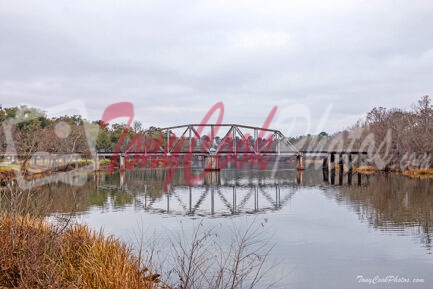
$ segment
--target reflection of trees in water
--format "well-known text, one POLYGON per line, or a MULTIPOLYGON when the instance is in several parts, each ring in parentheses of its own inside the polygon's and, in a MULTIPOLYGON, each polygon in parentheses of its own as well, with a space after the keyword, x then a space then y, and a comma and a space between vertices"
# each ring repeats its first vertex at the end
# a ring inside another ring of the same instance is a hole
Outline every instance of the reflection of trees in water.
POLYGON ((404 231, 418 236, 423 244, 430 250, 432 249, 433 225, 433 180, 429 179, 420 180, 394 175, 378 175, 370 177, 370 185, 366 187, 349 186, 337 187, 337 192, 336 199, 345 202, 353 208, 360 217, 361 220, 366 220, 372 226, 377 229, 385 231, 404 231))
MULTIPOLYGON (((47 184, 47 185, 30 189, 22 192, 22 198, 27 200, 25 204, 28 206, 30 202, 32 208, 27 208, 27 210, 31 209, 39 214, 68 213, 80 213, 89 211, 91 207, 107 208, 112 205, 115 208, 120 208, 133 203, 134 196, 122 190, 117 190, 98 188, 98 184, 106 182, 113 186, 119 187, 119 177, 100 174, 88 174, 88 180, 81 186, 73 186, 60 182, 47 184)), ((7 209, 7 202, 0 202, 0 211, 7 209)), ((5 190, 1 193, 4 194, 3 199, 7 199, 8 190, 5 190)))
MULTIPOLYGON (((22 191, 18 188, 13 188, 21 192, 21 197, 26 200, 25 205, 31 204, 31 208, 26 208, 26 210, 32 212, 34 211, 43 215, 55 213, 67 213, 87 211, 90 203, 95 202, 94 195, 93 195, 96 190, 94 182, 88 181, 82 186, 73 186, 61 182, 53 183, 44 186, 31 188, 31 189, 22 191)), ((3 199, 7 199, 10 190, 3 190, 2 195, 3 199)), ((4 210, 8 204, 4 202, 1 202, 0 210, 4 210)), ((104 199, 104 203, 107 197, 100 197, 101 200, 104 199)))
MULTIPOLYGON (((140 199, 145 194, 147 199, 151 202, 165 198, 164 183, 168 175, 172 174, 170 185, 168 189, 169 193, 175 197, 176 188, 183 188, 188 187, 183 168, 179 168, 173 171, 161 168, 153 169, 132 170, 120 173, 108 174, 89 174, 87 181, 83 186, 71 186, 61 182, 49 184, 43 187, 34 188, 33 201, 36 208, 44 208, 48 213, 81 213, 89 211, 93 207, 108 209, 112 206, 115 210, 127 206, 141 207, 140 199)), ((273 186, 277 184, 285 186, 296 186, 300 184, 306 186, 314 186, 321 183, 321 173, 313 171, 301 172, 291 169, 282 163, 277 171, 272 171, 273 165, 267 170, 251 169, 247 166, 239 169, 234 168, 211 173, 206 173, 196 185, 204 188, 208 186, 245 187, 258 185, 273 186)), ((199 176, 204 170, 198 166, 192 168, 192 173, 199 176)), ((270 199, 266 194, 268 189, 274 192, 275 188, 267 189, 263 192, 263 188, 259 192, 265 199, 270 199)), ((243 206, 243 201, 239 198, 238 205, 243 206)))

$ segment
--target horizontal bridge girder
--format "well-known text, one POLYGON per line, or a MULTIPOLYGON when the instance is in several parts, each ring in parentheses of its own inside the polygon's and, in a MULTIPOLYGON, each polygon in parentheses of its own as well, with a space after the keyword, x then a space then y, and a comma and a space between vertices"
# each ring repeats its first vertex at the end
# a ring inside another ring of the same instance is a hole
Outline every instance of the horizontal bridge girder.
POLYGON ((171 130, 179 128, 194 127, 235 127, 249 129, 255 129, 263 131, 272 132, 280 132, 277 130, 272 129, 257 127, 244 125, 232 124, 188 124, 186 125, 173 126, 171 127, 161 128, 158 130, 171 130))
MULTIPOLYGON (((190 155, 192 154, 188 152, 184 152, 178 151, 176 152, 165 153, 163 152, 159 153, 145 152, 131 152, 119 153, 117 154, 130 155, 140 155, 144 154, 151 155, 180 155, 190 155)), ((273 151, 266 152, 262 153, 253 154, 249 151, 238 151, 237 153, 220 151, 218 154, 221 155, 234 155, 232 156, 239 155, 237 156, 246 155, 277 155, 277 152, 273 151)), ((191 153, 194 155, 199 155, 201 154, 206 155, 210 154, 207 152, 203 152, 198 151, 191 153)), ((115 154, 113 153, 102 153, 99 155, 108 154, 115 154)))
POLYGON ((303 154, 362 154, 366 155, 369 153, 365 151, 327 151, 321 150, 323 151, 299 151, 303 154))

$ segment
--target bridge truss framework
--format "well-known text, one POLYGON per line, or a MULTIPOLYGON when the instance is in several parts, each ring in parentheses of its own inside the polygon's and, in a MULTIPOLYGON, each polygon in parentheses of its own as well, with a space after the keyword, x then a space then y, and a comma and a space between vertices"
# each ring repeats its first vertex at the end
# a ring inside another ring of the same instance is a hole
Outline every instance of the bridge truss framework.
POLYGON ((270 129, 243 125, 229 124, 189 124, 187 125, 175 126, 151 130, 146 131, 137 138, 132 140, 130 144, 123 154, 128 155, 134 155, 138 154, 146 156, 175 156, 188 154, 195 155, 209 155, 213 156, 234 155, 254 156, 267 155, 302 155, 299 151, 281 131, 270 129), (180 131, 179 135, 174 134, 173 130, 180 131))

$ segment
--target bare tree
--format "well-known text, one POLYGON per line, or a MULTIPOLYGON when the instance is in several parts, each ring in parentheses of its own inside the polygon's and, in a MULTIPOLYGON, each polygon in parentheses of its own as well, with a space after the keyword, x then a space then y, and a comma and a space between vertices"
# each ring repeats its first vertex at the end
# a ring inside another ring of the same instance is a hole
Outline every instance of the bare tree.
POLYGON ((136 120, 136 121, 133 122, 132 126, 133 130, 136 134, 141 132, 143 131, 143 127, 141 122, 136 120))
POLYGON ((176 288, 181 289, 215 289, 274 288, 281 279, 270 273, 276 266, 269 263, 269 256, 273 247, 268 236, 263 223, 254 218, 240 223, 233 222, 227 233, 230 238, 226 238, 218 232, 222 226, 206 227, 202 221, 195 225, 189 239, 184 230, 171 241, 173 267, 173 271, 177 276, 176 288))
POLYGON ((430 121, 433 115, 433 109, 432 111, 431 101, 428 95, 424 95, 419 101, 418 99, 418 104, 416 107, 416 111, 420 120, 420 122, 422 129, 424 133, 427 133, 430 126, 430 121))

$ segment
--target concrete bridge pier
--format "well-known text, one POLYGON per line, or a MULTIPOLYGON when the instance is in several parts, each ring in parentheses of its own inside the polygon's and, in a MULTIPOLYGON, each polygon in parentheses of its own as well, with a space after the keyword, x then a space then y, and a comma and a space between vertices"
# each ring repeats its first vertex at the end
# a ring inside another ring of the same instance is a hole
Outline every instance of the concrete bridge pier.
POLYGON ((121 154, 120 157, 120 170, 123 171, 125 170, 125 156, 121 154))
POLYGON ((298 171, 302 171, 305 170, 305 159, 304 155, 300 154, 301 155, 297 155, 297 160, 296 167, 298 171))
POLYGON ((220 166, 219 157, 217 156, 206 156, 205 159, 205 171, 218 171, 220 170, 220 166))
POLYGON ((220 174, 219 172, 214 170, 215 171, 210 171, 205 173, 204 180, 205 185, 211 185, 215 186, 216 185, 220 185, 220 174))

